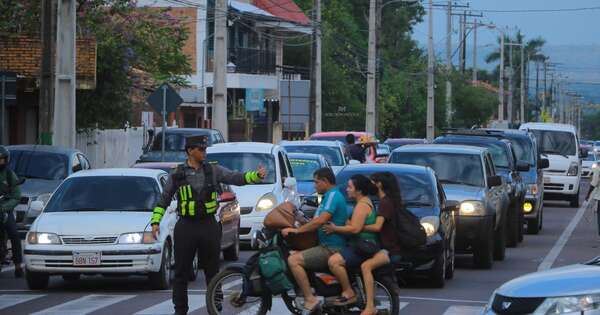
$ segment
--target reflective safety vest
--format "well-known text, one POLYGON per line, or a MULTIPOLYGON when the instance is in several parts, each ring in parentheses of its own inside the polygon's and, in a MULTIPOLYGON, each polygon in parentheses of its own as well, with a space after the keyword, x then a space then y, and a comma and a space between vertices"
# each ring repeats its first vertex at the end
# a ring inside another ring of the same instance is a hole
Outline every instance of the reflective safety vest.
POLYGON ((183 217, 205 217, 215 214, 218 206, 217 197, 217 193, 214 176, 213 175, 213 167, 208 163, 203 163, 204 179, 205 177, 203 188, 201 191, 196 191, 186 179, 185 170, 183 165, 179 165, 173 174, 173 180, 177 188, 177 192, 178 206, 177 210, 179 215, 183 217))

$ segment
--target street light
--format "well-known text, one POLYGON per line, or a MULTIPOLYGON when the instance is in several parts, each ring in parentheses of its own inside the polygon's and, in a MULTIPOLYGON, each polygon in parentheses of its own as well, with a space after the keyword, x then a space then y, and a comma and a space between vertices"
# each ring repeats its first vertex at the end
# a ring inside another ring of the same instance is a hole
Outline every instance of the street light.
POLYGON ((498 95, 499 99, 498 112, 498 120, 503 122, 504 118, 504 81, 503 83, 504 77, 504 45, 505 45, 504 41, 506 36, 505 32, 494 24, 482 24, 491 29, 498 31, 501 35, 501 44, 500 51, 501 55, 500 58, 499 81, 499 88, 498 95))

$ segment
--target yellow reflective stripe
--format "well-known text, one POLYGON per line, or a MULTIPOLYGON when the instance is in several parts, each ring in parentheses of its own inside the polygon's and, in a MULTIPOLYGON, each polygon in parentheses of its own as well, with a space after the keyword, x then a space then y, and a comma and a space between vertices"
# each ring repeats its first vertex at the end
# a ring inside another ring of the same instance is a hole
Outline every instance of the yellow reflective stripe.
POLYGON ((212 200, 215 200, 216 202, 217 198, 217 192, 213 192, 211 196, 212 200))
POLYGON ((189 215, 191 216, 195 216, 195 201, 190 201, 188 206, 189 210, 189 215))
POLYGON ((180 198, 181 202, 182 201, 186 200, 185 196, 183 192, 183 187, 181 187, 177 190, 179 190, 180 198))
POLYGON ((187 201, 183 201, 181 205, 181 215, 184 216, 186 215, 186 211, 187 201))
POLYGON ((189 199, 193 199, 191 187, 191 185, 187 185, 186 188, 187 186, 188 197, 189 199))

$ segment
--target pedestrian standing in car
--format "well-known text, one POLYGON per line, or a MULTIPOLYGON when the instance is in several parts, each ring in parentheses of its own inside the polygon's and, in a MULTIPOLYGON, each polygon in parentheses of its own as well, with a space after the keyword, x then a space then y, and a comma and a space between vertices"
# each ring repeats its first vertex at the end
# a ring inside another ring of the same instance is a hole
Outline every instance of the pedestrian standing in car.
POLYGON ((213 165, 206 161, 206 152, 208 145, 208 138, 204 136, 192 136, 186 138, 186 151, 188 159, 171 173, 159 201, 154 209, 151 221, 153 236, 158 239, 160 222, 175 193, 177 197, 177 211, 179 218, 174 231, 175 276, 173 291, 173 301, 176 314, 188 314, 188 299, 187 288, 194 257, 197 250, 201 254, 199 264, 203 266, 207 286, 210 281, 219 271, 221 236, 221 228, 215 217, 218 208, 217 191, 217 186, 221 183, 239 186, 260 183, 267 174, 267 170, 259 165, 256 171, 249 171, 244 173, 232 171, 218 165, 213 165))
MULTIPOLYGON (((15 267, 14 273, 16 278, 23 278, 21 241, 18 234, 16 223, 13 211, 20 201, 21 195, 18 185, 18 180, 16 175, 8 166, 10 159, 10 153, 4 146, 0 146, 0 232, 5 230, 11 242, 12 257, 15 267)), ((0 260, 0 267, 4 263, 0 260)))

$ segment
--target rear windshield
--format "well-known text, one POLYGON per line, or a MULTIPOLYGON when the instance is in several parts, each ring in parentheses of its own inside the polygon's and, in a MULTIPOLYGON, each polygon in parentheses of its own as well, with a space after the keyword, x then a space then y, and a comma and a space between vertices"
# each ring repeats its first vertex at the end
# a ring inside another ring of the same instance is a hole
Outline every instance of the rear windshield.
POLYGON ((9 167, 20 177, 50 180, 64 180, 68 175, 68 166, 69 160, 67 155, 55 153, 37 151, 15 150, 10 150, 11 158, 10 157, 9 167))

